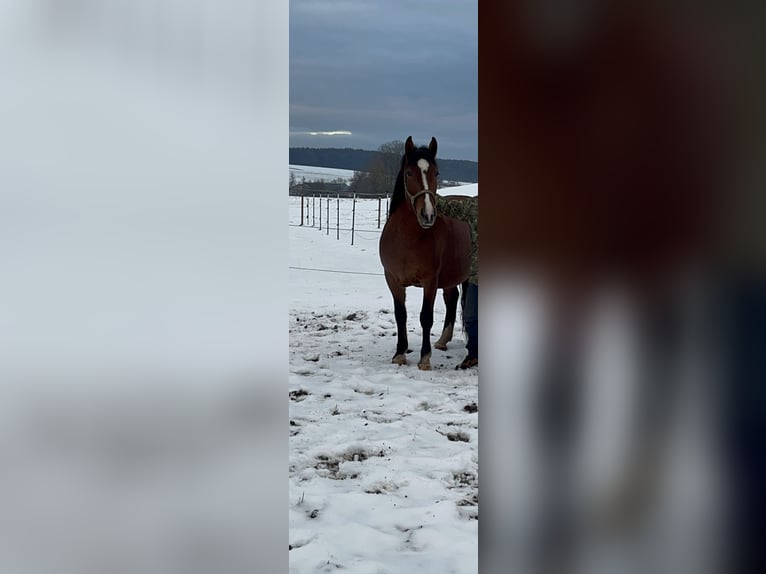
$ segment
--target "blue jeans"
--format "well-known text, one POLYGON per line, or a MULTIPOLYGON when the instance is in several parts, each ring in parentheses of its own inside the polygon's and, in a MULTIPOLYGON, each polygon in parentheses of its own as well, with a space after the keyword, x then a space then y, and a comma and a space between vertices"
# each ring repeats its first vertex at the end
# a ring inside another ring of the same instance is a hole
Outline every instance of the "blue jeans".
POLYGON ((463 317, 467 338, 466 346, 469 356, 478 358, 478 286, 470 283, 467 285, 465 307, 463 310, 463 317))

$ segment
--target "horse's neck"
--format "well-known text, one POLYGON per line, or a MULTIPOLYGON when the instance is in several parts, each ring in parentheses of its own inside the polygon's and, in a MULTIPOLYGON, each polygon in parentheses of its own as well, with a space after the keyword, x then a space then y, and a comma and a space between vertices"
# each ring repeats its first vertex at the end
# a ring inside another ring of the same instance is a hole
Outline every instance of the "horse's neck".
POLYGON ((396 183, 391 197, 391 204, 390 213, 392 214, 402 207, 406 202, 405 192, 402 172, 400 171, 397 177, 396 183))

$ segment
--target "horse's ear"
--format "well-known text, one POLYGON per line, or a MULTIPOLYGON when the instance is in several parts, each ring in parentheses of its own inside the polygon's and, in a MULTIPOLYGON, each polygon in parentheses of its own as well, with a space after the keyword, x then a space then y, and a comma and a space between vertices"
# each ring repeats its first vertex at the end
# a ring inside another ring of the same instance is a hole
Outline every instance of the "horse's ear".
POLYGON ((432 137, 432 138, 429 145, 429 150, 432 155, 435 159, 436 156, 437 150, 437 141, 435 137, 432 137))
POLYGON ((406 141, 405 144, 405 153, 408 154, 413 150, 415 149, 415 145, 412 139, 412 136, 409 136, 406 141))

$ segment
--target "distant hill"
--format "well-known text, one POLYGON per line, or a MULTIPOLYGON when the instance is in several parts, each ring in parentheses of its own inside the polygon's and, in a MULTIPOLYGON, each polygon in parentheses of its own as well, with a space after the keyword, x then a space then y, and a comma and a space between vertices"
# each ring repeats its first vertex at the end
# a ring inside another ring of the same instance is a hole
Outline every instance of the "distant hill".
MULTIPOLYGON (((302 148, 289 148, 289 163, 298 165, 345 169, 364 171, 371 163, 377 151, 347 148, 302 148)), ((442 159, 438 159, 441 180, 468 182, 478 182, 478 162, 464 160, 442 159)))

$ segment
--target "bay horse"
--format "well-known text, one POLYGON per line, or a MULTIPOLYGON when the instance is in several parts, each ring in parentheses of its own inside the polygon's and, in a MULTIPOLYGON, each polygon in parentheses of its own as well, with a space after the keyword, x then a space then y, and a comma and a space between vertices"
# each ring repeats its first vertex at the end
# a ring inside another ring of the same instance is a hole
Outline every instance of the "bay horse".
POLYGON ((420 315, 420 323, 423 331, 419 369, 430 370, 431 345, 430 332, 433 325, 433 309, 437 290, 442 289, 447 311, 441 336, 435 344, 436 349, 445 350, 452 337, 459 295, 458 285, 464 284, 470 273, 471 238, 468 223, 437 214, 436 197, 438 166, 436 161, 437 141, 433 136, 428 147, 416 147, 410 135, 405 142, 405 149, 391 199, 388 219, 383 229, 379 244, 379 256, 385 272, 386 281, 394 300, 394 311, 397 328, 397 347, 391 363, 405 365, 408 348, 405 296, 407 287, 414 286, 423 288, 423 300, 420 315))

